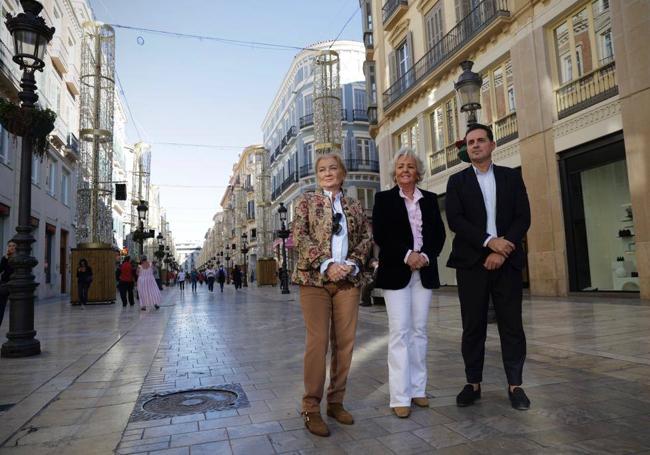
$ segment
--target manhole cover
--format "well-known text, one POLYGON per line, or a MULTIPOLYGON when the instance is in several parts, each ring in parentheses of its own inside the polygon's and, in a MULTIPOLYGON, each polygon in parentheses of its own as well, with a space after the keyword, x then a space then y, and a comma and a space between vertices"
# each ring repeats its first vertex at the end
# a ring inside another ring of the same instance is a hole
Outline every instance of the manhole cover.
POLYGON ((190 390, 186 391, 177 392, 166 395, 153 398, 143 405, 144 411, 160 414, 172 414, 177 415, 192 414, 228 408, 235 402, 238 396, 236 393, 226 390, 190 390))
POLYGON ((187 390, 152 393, 143 395, 139 398, 134 411, 130 417, 130 422, 165 418, 169 417, 238 408, 248 406, 249 402, 240 384, 227 384, 218 386, 187 390))

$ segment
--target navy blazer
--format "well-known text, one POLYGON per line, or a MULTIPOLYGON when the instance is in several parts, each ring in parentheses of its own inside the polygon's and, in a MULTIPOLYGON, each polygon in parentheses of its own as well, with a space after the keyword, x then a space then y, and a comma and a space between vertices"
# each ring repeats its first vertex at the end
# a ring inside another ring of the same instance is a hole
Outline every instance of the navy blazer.
MULTIPOLYGON (((486 232, 487 214, 483 197, 474 168, 471 166, 449 177, 446 196, 446 214, 449 227, 455 234, 447 267, 462 269, 471 268, 483 261, 490 254, 491 250, 482 246, 489 234, 486 232)), ((522 241, 530 225, 531 219, 529 203, 525 186, 519 170, 493 165, 496 188, 496 224, 498 237, 503 237, 515 244, 515 249, 506 262, 516 269, 521 270, 525 260, 522 241)))
MULTIPOLYGON (((375 196, 373 211, 373 234, 375 242, 379 247, 379 266, 377 272, 376 287, 384 289, 401 289, 407 286, 411 278, 412 272, 410 268, 404 261, 407 251, 413 249, 414 241, 405 202, 398 192, 400 187, 396 186, 390 190, 379 192, 375 196)), ((445 230, 439 210, 436 194, 431 192, 420 189, 424 197, 418 201, 422 216, 422 225, 423 245, 420 251, 428 256, 430 264, 420 269, 421 280, 423 287, 429 289, 440 287, 437 263, 437 259, 445 242, 445 230)))

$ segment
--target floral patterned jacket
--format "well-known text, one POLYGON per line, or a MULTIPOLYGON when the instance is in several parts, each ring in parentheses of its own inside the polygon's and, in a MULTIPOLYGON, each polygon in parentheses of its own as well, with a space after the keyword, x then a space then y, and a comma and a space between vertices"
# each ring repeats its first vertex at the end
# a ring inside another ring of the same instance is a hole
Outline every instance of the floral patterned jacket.
MULTIPOLYGON (((321 189, 314 192, 306 192, 294 201, 294 218, 292 224, 292 231, 294 244, 298 252, 298 259, 291 279, 295 284, 322 287, 326 278, 320 271, 321 263, 332 257, 331 246, 332 227, 333 221, 331 200, 321 189)), ((341 199, 341 204, 346 217, 348 233, 348 259, 358 265, 359 271, 354 277, 350 277, 350 281, 356 286, 360 286, 366 261, 372 245, 371 231, 367 218, 361 205, 358 201, 345 195, 341 199)))

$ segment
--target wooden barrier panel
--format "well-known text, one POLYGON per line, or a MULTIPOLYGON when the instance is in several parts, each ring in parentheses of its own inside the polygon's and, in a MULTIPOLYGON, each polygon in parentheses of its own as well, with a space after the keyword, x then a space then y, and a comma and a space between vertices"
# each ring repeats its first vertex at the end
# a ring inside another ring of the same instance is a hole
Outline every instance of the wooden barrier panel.
POLYGON ((275 259, 272 258, 268 259, 258 259, 256 269, 256 277, 258 286, 266 285, 270 285, 275 286, 278 282, 277 271, 277 267, 275 259))
POLYGON ((76 248, 71 250, 71 303, 79 303, 77 279, 76 275, 78 264, 81 259, 86 259, 93 272, 93 281, 89 289, 88 303, 115 303, 116 297, 116 281, 115 277, 116 263, 116 256, 117 252, 111 248, 76 248))

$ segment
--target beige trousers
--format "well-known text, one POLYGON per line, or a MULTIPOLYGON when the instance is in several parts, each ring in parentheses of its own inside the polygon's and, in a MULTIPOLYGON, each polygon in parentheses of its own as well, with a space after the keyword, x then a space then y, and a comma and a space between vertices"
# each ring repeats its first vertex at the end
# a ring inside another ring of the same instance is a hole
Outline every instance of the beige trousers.
POLYGON ((327 394, 327 403, 342 403, 351 363, 357 323, 360 289, 345 281, 340 283, 328 283, 324 287, 300 286, 300 299, 306 330, 306 342, 304 358, 304 383, 305 391, 302 402, 303 412, 319 412, 326 376, 326 357, 329 343, 331 347, 330 382, 327 394))

